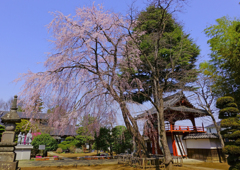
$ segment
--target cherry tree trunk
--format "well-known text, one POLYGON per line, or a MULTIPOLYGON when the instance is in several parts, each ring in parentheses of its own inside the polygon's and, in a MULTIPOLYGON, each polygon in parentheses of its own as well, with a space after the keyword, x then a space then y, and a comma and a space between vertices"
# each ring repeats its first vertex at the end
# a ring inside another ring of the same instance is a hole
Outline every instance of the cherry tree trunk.
POLYGON ((132 135, 133 136, 134 136, 136 141, 138 145, 138 150, 139 153, 141 157, 147 157, 148 155, 147 150, 147 146, 145 144, 143 136, 140 134, 137 124, 136 120, 132 117, 127 107, 125 102, 123 100, 121 103, 120 101, 120 106, 122 113, 123 118, 126 126, 128 130, 132 135), (140 150, 139 149, 142 149, 143 153, 140 153, 142 151, 140 150))

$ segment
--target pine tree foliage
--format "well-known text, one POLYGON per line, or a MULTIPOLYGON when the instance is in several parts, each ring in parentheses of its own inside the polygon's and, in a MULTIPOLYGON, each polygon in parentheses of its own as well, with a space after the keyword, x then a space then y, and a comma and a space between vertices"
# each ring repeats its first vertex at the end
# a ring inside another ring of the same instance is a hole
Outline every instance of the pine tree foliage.
POLYGON ((228 159, 228 164, 231 166, 229 170, 239 170, 240 168, 240 116, 239 111, 236 104, 233 98, 228 96, 226 96, 218 99, 216 105, 220 110, 219 113, 219 118, 222 119, 221 122, 221 127, 225 130, 222 130, 221 134, 222 134, 225 141, 225 146, 223 150, 224 153, 229 155, 227 161, 228 159))
POLYGON ((153 81, 152 81, 155 72, 153 71, 158 71, 158 79, 159 83, 164 89, 164 91, 173 91, 180 88, 192 89, 186 86, 187 83, 195 81, 198 72, 195 68, 195 62, 200 51, 197 45, 193 41, 190 37, 190 35, 183 32, 183 28, 175 21, 170 13, 164 13, 164 10, 160 8, 153 6, 149 6, 146 10, 141 12, 139 16, 135 27, 133 32, 144 32, 144 34, 139 37, 139 45, 141 53, 141 65, 138 66, 137 71, 133 70, 126 70, 132 73, 132 77, 140 79, 143 82, 141 92, 136 92, 136 95, 131 98, 135 101, 142 103, 148 100, 146 95, 151 96, 153 92, 153 81), (151 66, 157 67, 155 70, 152 69, 151 66), (143 56, 146 55, 147 59, 143 56), (161 36, 161 39, 157 38, 161 36), (148 64, 149 61, 152 64, 148 64), (146 93, 144 95, 141 93, 146 93))

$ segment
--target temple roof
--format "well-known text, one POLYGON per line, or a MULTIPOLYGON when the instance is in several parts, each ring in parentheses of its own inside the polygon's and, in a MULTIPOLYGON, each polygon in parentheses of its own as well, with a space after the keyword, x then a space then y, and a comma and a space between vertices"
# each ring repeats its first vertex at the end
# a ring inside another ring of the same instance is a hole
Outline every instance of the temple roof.
POLYGON ((191 133, 193 134, 189 134, 184 137, 183 136, 183 140, 190 139, 217 139, 218 137, 218 135, 214 133, 191 133))
MULTIPOLYGON (((180 92, 178 92, 163 99, 164 103, 163 102, 164 107, 164 111, 169 111, 167 110, 174 112, 172 111, 178 112, 194 114, 198 115, 198 117, 201 116, 206 116, 208 115, 207 111, 200 109, 195 108, 188 100, 185 95, 184 95, 182 91, 180 92), (185 103, 186 104, 179 105, 184 99, 185 103)), ((147 112, 140 114, 135 117, 135 119, 140 119, 146 116, 146 113, 151 114, 156 114, 157 112, 156 108, 154 107, 153 107, 150 109, 145 111, 147 112)))
POLYGON ((64 129, 57 129, 55 128, 50 131, 50 135, 53 136, 75 136, 77 135, 76 130, 77 130, 75 126, 71 125, 67 125, 64 129))

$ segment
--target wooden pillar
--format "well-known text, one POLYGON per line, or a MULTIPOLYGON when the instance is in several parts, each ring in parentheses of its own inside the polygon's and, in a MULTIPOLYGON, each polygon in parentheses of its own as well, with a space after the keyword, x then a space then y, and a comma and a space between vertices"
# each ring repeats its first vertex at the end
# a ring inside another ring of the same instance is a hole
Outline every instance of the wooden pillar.
POLYGON ((155 154, 155 143, 153 137, 152 140, 152 154, 155 154))
POLYGON ((190 119, 192 123, 194 130, 196 130, 196 126, 194 117, 191 115, 190 119))
POLYGON ((173 152, 173 156, 177 156, 178 155, 177 152, 176 144, 175 139, 173 133, 171 133, 172 139, 172 146, 173 152))
POLYGON ((171 119, 169 122, 170 124, 170 130, 174 130, 175 123, 176 122, 171 119))
POLYGON ((149 142, 148 140, 147 145, 147 149, 148 153, 151 153, 151 141, 149 142))

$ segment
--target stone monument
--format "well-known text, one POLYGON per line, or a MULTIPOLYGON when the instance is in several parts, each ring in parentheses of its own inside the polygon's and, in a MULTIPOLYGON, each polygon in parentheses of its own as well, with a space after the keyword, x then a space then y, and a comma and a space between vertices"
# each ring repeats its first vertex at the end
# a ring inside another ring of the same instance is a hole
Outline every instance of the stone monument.
POLYGON ((25 133, 23 133, 21 139, 21 144, 24 145, 25 143, 24 144, 25 137, 25 133))
POLYGON ((18 136, 18 145, 22 144, 21 143, 22 135, 21 131, 18 136))
POLYGON ((31 156, 31 151, 33 148, 32 144, 31 146, 32 138, 31 130, 27 133, 26 137, 26 141, 25 138, 25 134, 24 132, 21 136, 21 143, 19 143, 16 147, 15 145, 16 160, 30 160, 31 156), (25 143, 24 141, 25 139, 25 143))
POLYGON ((29 132, 27 134, 26 139, 26 143, 27 145, 31 145, 32 140, 32 136, 31 131, 30 129, 29 132))
POLYGON ((16 156, 15 152, 14 151, 17 144, 17 143, 14 142, 15 138, 15 133, 16 123, 20 123, 22 121, 21 120, 17 113, 17 97, 15 94, 14 98, 10 112, 4 115, 1 119, 5 126, 5 132, 3 132, 2 137, 0 144, 0 170, 20 170, 20 168, 18 168, 18 161, 15 160, 16 156))

